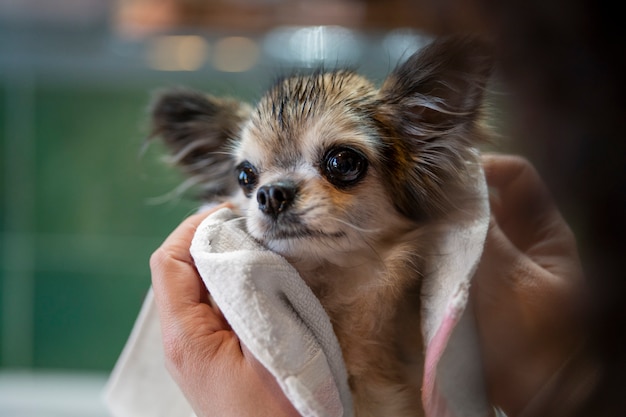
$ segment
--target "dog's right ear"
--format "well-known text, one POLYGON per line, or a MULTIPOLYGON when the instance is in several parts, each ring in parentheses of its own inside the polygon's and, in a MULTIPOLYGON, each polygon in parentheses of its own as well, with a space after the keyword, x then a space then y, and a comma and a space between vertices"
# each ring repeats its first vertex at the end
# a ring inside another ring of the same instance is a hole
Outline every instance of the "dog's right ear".
POLYGON ((151 106, 151 138, 158 137, 162 139, 172 155, 171 161, 180 167, 188 176, 193 177, 202 187, 206 196, 211 197, 228 194, 236 187, 234 172, 234 163, 230 151, 231 146, 238 138, 242 125, 247 119, 250 113, 249 106, 236 100, 216 98, 194 91, 183 89, 175 89, 159 93, 151 106))

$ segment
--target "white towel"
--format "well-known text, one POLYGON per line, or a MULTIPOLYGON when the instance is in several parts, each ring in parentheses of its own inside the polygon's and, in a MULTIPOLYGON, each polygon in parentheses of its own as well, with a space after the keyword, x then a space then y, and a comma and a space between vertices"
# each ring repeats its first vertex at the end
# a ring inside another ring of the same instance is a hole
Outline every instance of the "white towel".
MULTIPOLYGON (((319 417, 351 417, 354 412, 340 349, 329 320, 319 302, 293 268, 281 257, 261 247, 243 231, 241 221, 235 220, 229 210, 223 209, 206 218, 196 232, 190 249, 198 270, 211 294, 242 342, 276 378, 287 397, 304 416, 319 417)), ((451 224, 445 242, 437 253, 443 254, 428 273, 423 299, 423 323, 426 357, 422 396, 427 417, 488 417, 494 413, 486 401, 475 329, 468 298, 469 284, 481 255, 489 221, 487 191, 482 171, 476 170, 475 185, 483 199, 475 215, 464 224, 451 224)), ((146 301, 129 340, 113 372, 105 393, 105 399, 115 417, 187 417, 193 413, 163 368, 163 355, 157 317, 150 295, 146 301)))

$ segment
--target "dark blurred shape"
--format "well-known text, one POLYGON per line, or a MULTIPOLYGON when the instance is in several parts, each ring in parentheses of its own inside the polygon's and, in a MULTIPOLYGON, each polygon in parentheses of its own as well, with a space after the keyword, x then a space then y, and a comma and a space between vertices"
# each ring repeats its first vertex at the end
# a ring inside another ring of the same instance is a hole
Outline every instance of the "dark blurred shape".
POLYGON ((626 327, 626 273, 622 262, 626 253, 626 86, 624 79, 626 73, 625 32, 618 3, 587 0, 476 0, 475 7, 483 17, 480 31, 486 30, 496 39, 502 75, 514 98, 515 141, 519 141, 548 184, 568 220, 576 231, 589 288, 589 309, 581 326, 587 334, 583 347, 525 414, 535 416, 626 416, 626 397, 623 393, 626 373, 626 355, 624 331, 626 327))

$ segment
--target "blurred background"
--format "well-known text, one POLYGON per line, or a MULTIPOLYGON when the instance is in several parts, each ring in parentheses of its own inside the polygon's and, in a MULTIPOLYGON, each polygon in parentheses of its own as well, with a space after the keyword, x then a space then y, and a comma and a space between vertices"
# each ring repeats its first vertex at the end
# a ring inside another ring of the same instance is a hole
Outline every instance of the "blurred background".
MULTIPOLYGON (((99 398, 101 390, 126 341, 150 283, 148 257, 174 227, 198 206, 180 186, 182 178, 162 161, 164 153, 157 143, 146 148, 146 109, 156 89, 182 85, 253 102, 278 74, 300 67, 350 65, 378 82, 401 60, 437 34, 460 31, 497 33, 503 40, 499 50, 502 63, 522 97, 521 140, 504 143, 499 147, 529 156, 547 180, 596 271, 597 308, 592 318, 606 325, 606 315, 623 322, 624 277, 617 262, 624 254, 625 161, 623 86, 624 60, 621 23, 612 21, 619 14, 591 1, 500 0, 0 0, 0 417, 107 416, 99 398)), ((595 326, 598 352, 611 352, 624 365, 623 356, 613 346, 614 327, 595 326)), ((506 95, 501 91, 492 98, 499 102, 496 124, 503 133, 509 127, 506 95)), ((606 371, 619 377, 619 367, 609 366, 606 371)))

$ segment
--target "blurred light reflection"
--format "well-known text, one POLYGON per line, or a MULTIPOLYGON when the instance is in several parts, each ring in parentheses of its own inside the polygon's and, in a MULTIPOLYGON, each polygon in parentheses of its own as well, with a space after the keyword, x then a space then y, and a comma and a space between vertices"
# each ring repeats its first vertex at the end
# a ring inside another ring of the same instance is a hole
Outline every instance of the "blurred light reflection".
POLYGON ((352 30, 338 26, 311 26, 309 27, 280 27, 269 32, 264 41, 264 47, 268 55, 278 60, 308 67, 316 66, 322 63, 332 66, 333 63, 339 64, 347 62, 354 63, 358 61, 362 53, 361 43, 356 35, 352 30))
POLYGON ((200 68, 206 60, 208 54, 209 46, 208 42, 200 36, 192 35, 169 35, 155 37, 149 41, 146 51, 146 57, 147 63, 150 68, 162 71, 194 71, 200 68))
POLYGON ((213 57, 213 66, 218 70, 224 72, 242 72, 250 70, 257 62, 260 56, 259 48, 254 40, 246 37, 233 36, 223 38, 217 41, 214 46, 213 57))

